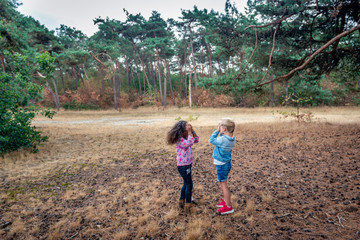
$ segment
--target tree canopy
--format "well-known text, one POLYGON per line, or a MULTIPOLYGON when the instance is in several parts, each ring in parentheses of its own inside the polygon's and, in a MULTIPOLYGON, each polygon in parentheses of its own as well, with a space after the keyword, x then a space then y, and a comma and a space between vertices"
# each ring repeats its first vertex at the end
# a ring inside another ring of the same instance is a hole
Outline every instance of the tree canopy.
POLYGON ((306 103, 311 105, 328 104, 358 104, 359 90, 359 44, 359 1, 353 0, 319 0, 309 1, 287 0, 278 1, 260 0, 248 0, 246 12, 239 11, 234 3, 228 0, 224 4, 225 11, 221 13, 214 10, 200 9, 196 6, 191 9, 179 9, 179 19, 165 19, 155 9, 149 18, 145 18, 141 13, 131 13, 124 9, 118 13, 127 16, 124 21, 106 18, 95 18, 92 23, 98 26, 98 31, 92 36, 88 37, 79 30, 62 24, 54 31, 50 31, 43 25, 33 18, 22 15, 17 10, 18 0, 0 0, 0 53, 1 69, 3 73, 15 74, 11 59, 15 52, 26 56, 33 68, 36 64, 35 55, 49 52, 54 59, 54 74, 48 78, 42 78, 32 72, 30 81, 46 88, 45 104, 61 107, 69 108, 81 105, 102 107, 153 104, 171 104, 186 105, 189 94, 189 87, 193 86, 196 90, 192 94, 196 105, 206 106, 204 98, 214 105, 218 103, 215 99, 222 97, 228 99, 224 105, 242 106, 279 105, 293 93, 310 97, 314 100, 306 103), (194 81, 189 82, 191 75, 194 81))

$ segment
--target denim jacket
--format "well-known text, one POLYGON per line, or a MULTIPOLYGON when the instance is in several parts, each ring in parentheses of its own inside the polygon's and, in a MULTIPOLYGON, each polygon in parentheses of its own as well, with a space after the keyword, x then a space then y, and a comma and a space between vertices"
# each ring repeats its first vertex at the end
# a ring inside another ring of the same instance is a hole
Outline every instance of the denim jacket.
POLYGON ((215 145, 215 149, 214 149, 212 157, 217 160, 224 163, 232 161, 231 160, 231 155, 235 142, 235 137, 230 137, 226 135, 222 134, 218 137, 219 133, 219 131, 215 130, 213 134, 211 135, 209 139, 209 143, 215 145))

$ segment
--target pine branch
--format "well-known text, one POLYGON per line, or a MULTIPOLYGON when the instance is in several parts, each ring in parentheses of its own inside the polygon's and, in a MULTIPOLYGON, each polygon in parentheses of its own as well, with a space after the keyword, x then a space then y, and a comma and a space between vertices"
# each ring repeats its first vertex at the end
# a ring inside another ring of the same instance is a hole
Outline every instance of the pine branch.
POLYGON ((241 70, 240 75, 243 73, 250 62, 254 54, 256 49, 257 49, 258 42, 257 33, 257 28, 255 28, 255 37, 256 41, 255 44, 255 48, 254 48, 250 57, 246 65, 242 71, 241 70))
POLYGON ((297 71, 302 70, 312 61, 315 57, 316 56, 327 48, 335 42, 344 37, 354 32, 355 31, 360 30, 360 24, 358 24, 358 25, 354 27, 347 31, 341 33, 336 36, 329 41, 311 55, 301 66, 297 67, 286 74, 278 77, 274 79, 261 84, 256 87, 259 87, 277 81, 282 80, 286 80, 291 78, 297 71))
POLYGON ((271 66, 271 63, 272 57, 275 47, 276 34, 279 29, 281 25, 281 22, 280 22, 277 27, 274 33, 273 38, 273 44, 269 58, 269 63, 266 71, 262 80, 260 81, 263 81, 266 77, 269 70, 271 66))
POLYGON ((280 23, 288 18, 289 18, 294 15, 296 14, 294 13, 293 13, 289 15, 281 18, 277 20, 267 24, 263 25, 251 25, 245 28, 244 30, 246 30, 250 28, 262 28, 267 27, 273 25, 279 24, 280 23))

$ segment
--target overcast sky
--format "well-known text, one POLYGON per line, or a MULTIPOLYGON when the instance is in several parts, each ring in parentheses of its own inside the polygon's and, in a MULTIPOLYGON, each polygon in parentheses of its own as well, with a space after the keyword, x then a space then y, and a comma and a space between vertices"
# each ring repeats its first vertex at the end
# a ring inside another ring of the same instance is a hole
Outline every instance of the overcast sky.
MULTIPOLYGON (((97 27, 93 23, 93 19, 98 17, 114 19, 124 21, 126 17, 123 8, 127 9, 130 13, 134 14, 141 13, 147 20, 153 10, 158 11, 164 19, 173 18, 177 20, 181 15, 181 9, 192 10, 195 4, 200 10, 205 8, 209 10, 213 9, 218 12, 224 12, 225 4, 225 0, 141 0, 18 0, 24 4, 17 9, 24 15, 29 15, 33 17, 50 29, 54 30, 62 24, 75 28, 90 36, 97 31, 97 27)), ((247 0, 230 1, 235 3, 238 10, 243 12, 246 5, 247 0)))

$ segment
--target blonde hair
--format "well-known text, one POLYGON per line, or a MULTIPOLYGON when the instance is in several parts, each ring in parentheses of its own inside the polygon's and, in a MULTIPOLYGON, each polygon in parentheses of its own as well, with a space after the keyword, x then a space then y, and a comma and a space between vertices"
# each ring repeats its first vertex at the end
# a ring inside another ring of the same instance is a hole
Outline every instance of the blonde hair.
POLYGON ((225 118, 221 119, 221 125, 226 127, 228 132, 233 133, 235 129, 235 123, 232 119, 228 118, 225 118))

